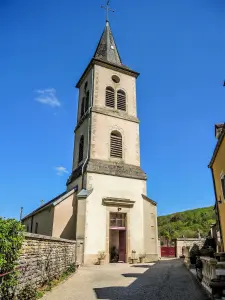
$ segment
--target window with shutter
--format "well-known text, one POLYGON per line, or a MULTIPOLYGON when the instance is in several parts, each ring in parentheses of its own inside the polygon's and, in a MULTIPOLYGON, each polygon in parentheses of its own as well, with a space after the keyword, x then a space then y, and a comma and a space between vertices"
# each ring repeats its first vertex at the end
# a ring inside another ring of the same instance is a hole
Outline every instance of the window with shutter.
POLYGON ((225 200, 225 177, 224 175, 221 179, 221 184, 223 193, 223 197, 225 200))
POLYGON ((126 111, 126 95, 124 91, 122 90, 118 90, 117 93, 117 109, 119 110, 126 111))
POLYGON ((78 163, 82 162, 83 161, 83 157, 84 143, 84 136, 82 135, 80 139, 79 148, 78 163))
POLYGON ((88 110, 89 106, 89 91, 87 91, 86 96, 85 108, 85 112, 88 110))
POLYGON ((107 87, 106 90, 106 94, 105 105, 108 107, 114 108, 115 106, 115 92, 113 88, 111 87, 107 87))
POLYGON ((110 156, 113 157, 118 158, 122 158, 122 137, 121 133, 117 131, 113 131, 111 134, 110 141, 110 156))

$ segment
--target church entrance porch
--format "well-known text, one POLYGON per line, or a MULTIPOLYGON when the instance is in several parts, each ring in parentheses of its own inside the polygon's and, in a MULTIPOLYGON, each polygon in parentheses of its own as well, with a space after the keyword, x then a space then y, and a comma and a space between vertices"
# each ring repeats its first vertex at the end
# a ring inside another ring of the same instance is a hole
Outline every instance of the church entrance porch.
POLYGON ((110 261, 111 263, 120 262, 126 262, 126 214, 124 213, 110 213, 110 218, 109 239, 109 253, 110 261))

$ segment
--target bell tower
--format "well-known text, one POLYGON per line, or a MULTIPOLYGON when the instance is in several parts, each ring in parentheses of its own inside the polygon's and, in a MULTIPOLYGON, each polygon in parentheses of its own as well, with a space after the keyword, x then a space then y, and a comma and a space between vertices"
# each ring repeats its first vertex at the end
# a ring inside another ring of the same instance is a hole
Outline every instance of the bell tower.
POLYGON ((96 169, 101 173, 101 170, 118 173, 119 172, 121 176, 134 178, 147 179, 140 167, 139 121, 137 117, 136 104, 136 78, 140 74, 123 65, 108 21, 107 21, 93 58, 84 72, 76 86, 79 90, 79 97, 77 123, 75 130, 75 138, 73 164, 72 173, 67 183, 69 187, 77 183, 76 178, 83 176, 78 189, 86 188, 86 180, 85 175, 86 171, 96 169))

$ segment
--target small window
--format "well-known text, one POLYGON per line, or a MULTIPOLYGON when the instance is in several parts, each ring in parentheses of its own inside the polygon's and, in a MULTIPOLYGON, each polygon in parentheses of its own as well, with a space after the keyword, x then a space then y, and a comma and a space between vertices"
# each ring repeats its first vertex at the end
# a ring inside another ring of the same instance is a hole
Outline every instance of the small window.
POLYGON ((115 92, 113 88, 111 87, 107 87, 106 90, 106 94, 105 105, 108 107, 114 108, 115 106, 115 92))
POLYGON ((80 116, 82 117, 84 115, 85 111, 85 97, 82 98, 81 107, 81 111, 80 116))
POLYGON ((113 131, 111 134, 110 141, 110 156, 113 157, 118 158, 122 158, 122 138, 121 133, 117 131, 113 131))
POLYGON ((38 223, 36 221, 35 226, 35 232, 37 235, 38 231, 38 223))
POLYGON ((27 232, 29 232, 29 225, 27 225, 27 232))
POLYGON ((88 82, 85 82, 84 89, 84 91, 86 91, 88 84, 88 82))
POLYGON ((126 111, 126 95, 124 91, 122 90, 118 90, 117 93, 117 109, 119 110, 126 111))
POLYGON ((112 78, 113 82, 118 83, 120 82, 120 78, 116 75, 113 75, 112 78))
POLYGON ((122 213, 110 213, 110 227, 126 227, 126 214, 122 213))
POLYGON ((225 177, 224 174, 221 178, 221 184, 223 195, 224 201, 225 199, 225 177))
POLYGON ((83 157, 84 145, 84 136, 82 135, 80 139, 79 148, 78 163, 82 162, 83 161, 83 157))
POLYGON ((87 91, 86 96, 85 108, 85 112, 88 110, 89 106, 89 91, 87 91))

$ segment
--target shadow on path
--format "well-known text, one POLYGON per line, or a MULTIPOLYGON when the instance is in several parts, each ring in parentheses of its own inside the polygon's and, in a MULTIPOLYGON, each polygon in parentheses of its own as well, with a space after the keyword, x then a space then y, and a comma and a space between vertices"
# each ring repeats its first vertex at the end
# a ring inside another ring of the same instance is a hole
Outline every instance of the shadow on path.
POLYGON ((94 290, 98 299, 117 300, 188 300, 207 300, 209 299, 207 295, 203 290, 200 285, 193 277, 180 260, 160 261, 153 266, 145 265, 147 268, 144 273, 135 273, 121 274, 125 277, 134 277, 135 281, 127 287, 118 287, 114 286, 101 288, 95 288, 94 290))

